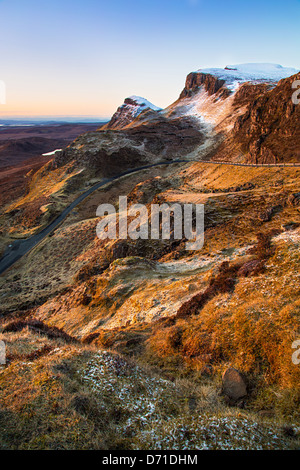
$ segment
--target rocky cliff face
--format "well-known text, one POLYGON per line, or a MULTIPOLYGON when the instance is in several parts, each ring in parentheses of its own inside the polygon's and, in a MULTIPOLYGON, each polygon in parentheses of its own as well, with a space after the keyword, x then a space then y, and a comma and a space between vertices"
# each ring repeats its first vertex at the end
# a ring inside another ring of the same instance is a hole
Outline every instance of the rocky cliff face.
POLYGON ((275 64, 242 64, 226 66, 224 69, 215 68, 205 69, 201 69, 195 72, 190 73, 187 77, 185 87, 180 96, 182 98, 189 97, 198 92, 202 88, 207 92, 209 96, 216 94, 222 89, 221 96, 227 97, 238 89, 243 83, 251 83, 257 85, 264 83, 275 84, 280 80, 288 77, 296 73, 297 69, 283 67, 275 64))
MULTIPOLYGON (((241 146, 242 151, 247 155, 247 161, 253 163, 267 163, 300 162, 300 151, 299 147, 300 137, 300 106, 293 103, 292 98, 293 91, 292 86, 293 82, 300 79, 300 73, 289 78, 281 80, 276 87, 269 90, 265 89, 255 100, 249 102, 246 113, 237 119, 233 132, 233 137, 241 146)), ((239 97, 237 97, 236 104, 239 105, 239 97)))
POLYGON ((224 86, 226 82, 224 79, 220 79, 217 77, 210 74, 195 72, 191 72, 187 77, 185 87, 183 91, 181 92, 180 97, 181 98, 191 97, 192 96, 199 91, 200 87, 203 87, 209 96, 216 94, 223 86, 223 92, 225 96, 230 94, 229 89, 225 90, 224 86))
POLYGON ((248 162, 254 164, 260 163, 269 164, 287 162, 300 162, 300 157, 298 147, 300 127, 300 107, 292 102, 293 82, 299 80, 300 74, 289 75, 296 70, 264 63, 260 70, 258 64, 246 64, 242 66, 230 66, 223 69, 208 69, 190 73, 187 78, 185 87, 176 103, 170 107, 171 113, 183 115, 187 114, 196 116, 210 127, 210 133, 218 137, 219 146, 206 155, 213 160, 248 162))

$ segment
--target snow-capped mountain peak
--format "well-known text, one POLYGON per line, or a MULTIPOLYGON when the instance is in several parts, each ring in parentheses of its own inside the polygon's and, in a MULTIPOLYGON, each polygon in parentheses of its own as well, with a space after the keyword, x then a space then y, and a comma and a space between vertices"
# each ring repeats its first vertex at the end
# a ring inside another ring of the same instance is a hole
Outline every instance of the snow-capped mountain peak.
POLYGON ((155 111, 158 111, 162 109, 154 105, 146 99, 139 96, 137 96, 133 95, 125 99, 125 103, 130 100, 131 101, 135 104, 142 108, 149 108, 155 111))
POLYGON ((156 112, 162 109, 154 105, 146 99, 142 97, 133 95, 125 99, 123 105, 118 108, 116 112, 112 117, 111 120, 106 127, 109 128, 116 128, 120 129, 128 125, 135 119, 143 112, 147 110, 149 111, 156 112))
POLYGON ((290 67, 284 67, 278 64, 266 63, 244 63, 246 64, 228 65, 223 69, 221 68, 212 68, 200 69, 195 72, 196 73, 213 75, 219 79, 225 81, 227 86, 236 83, 241 83, 249 81, 254 82, 277 82, 282 79, 286 78, 297 73, 299 71, 290 67))

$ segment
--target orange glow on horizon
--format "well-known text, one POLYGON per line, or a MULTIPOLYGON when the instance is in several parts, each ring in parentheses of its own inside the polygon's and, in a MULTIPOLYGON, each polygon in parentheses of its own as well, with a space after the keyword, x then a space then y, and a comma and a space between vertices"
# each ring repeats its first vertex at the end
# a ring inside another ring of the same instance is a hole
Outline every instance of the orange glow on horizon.
POLYGON ((113 110, 111 105, 100 103, 94 103, 94 105, 81 103, 60 103, 54 102, 32 103, 28 104, 26 103, 20 104, 12 103, 7 100, 7 105, 0 105, 0 117, 11 116, 86 116, 106 118, 110 118, 116 109, 113 110))

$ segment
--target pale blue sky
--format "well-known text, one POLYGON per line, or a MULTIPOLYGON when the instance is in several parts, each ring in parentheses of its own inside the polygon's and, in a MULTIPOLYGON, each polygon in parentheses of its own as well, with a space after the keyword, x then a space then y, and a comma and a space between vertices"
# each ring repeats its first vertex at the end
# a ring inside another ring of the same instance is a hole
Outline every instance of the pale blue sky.
POLYGON ((101 117, 109 117, 123 101, 126 96, 141 95, 158 106, 165 107, 176 99, 184 86, 186 75, 191 71, 204 67, 223 67, 229 63, 258 62, 272 62, 300 69, 300 0, 256 0, 248 1, 226 0, 113 0, 0 0, 0 80, 5 80, 7 91, 7 105, 0 105, 0 115, 93 115, 101 117))

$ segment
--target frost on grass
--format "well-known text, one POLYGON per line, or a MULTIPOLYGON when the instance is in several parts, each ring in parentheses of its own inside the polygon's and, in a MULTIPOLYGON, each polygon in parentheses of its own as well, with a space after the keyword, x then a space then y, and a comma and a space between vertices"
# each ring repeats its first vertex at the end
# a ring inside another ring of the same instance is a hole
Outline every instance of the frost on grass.
POLYGON ((92 389, 96 396, 100 407, 107 409, 118 409, 120 414, 125 419, 121 419, 115 432, 128 438, 132 449, 192 450, 205 449, 279 449, 286 448, 287 443, 277 432, 253 421, 244 417, 228 416, 217 416, 190 414, 180 402, 178 391, 174 383, 148 375, 138 366, 130 364, 119 356, 106 352, 96 354, 86 365, 81 373, 86 385, 92 389))
POLYGON ((195 418, 180 417, 162 427, 152 430, 144 441, 145 448, 149 449, 192 450, 249 450, 280 449, 285 448, 285 444, 281 438, 273 431, 245 418, 227 417, 212 417, 203 415, 195 418))
POLYGON ((92 387, 93 391, 97 392, 100 400, 99 405, 104 407, 111 406, 122 410, 123 414, 128 417, 122 425, 123 429, 126 434, 130 434, 130 427, 134 431, 152 423, 158 423, 164 414, 164 399, 169 398, 170 401, 174 388, 174 384, 165 380, 147 376, 139 367, 130 365, 127 361, 116 355, 111 354, 107 352, 103 352, 96 355, 92 360, 88 362, 83 373, 84 382, 92 387))

